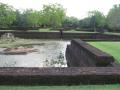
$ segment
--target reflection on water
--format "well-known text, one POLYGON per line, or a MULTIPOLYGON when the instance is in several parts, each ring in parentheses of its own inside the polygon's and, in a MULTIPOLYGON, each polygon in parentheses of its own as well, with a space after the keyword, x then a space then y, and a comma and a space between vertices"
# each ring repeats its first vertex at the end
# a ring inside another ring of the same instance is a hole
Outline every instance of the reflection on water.
POLYGON ((66 66, 65 52, 67 44, 71 43, 69 41, 57 40, 38 40, 38 42, 43 43, 45 44, 37 45, 33 45, 33 48, 38 49, 38 52, 30 53, 26 55, 0 55, 0 67, 66 67, 67 65, 66 66))

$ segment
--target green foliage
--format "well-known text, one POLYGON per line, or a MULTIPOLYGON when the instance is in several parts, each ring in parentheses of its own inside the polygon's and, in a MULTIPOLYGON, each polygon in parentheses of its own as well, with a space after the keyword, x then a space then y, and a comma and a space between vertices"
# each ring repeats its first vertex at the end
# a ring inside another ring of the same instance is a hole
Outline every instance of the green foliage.
POLYGON ((32 28, 37 27, 59 27, 61 26, 65 16, 65 11, 63 7, 61 5, 57 4, 52 4, 48 5, 44 5, 42 10, 41 11, 37 11, 30 9, 25 10, 23 13, 20 13, 20 11, 16 11, 17 19, 15 23, 15 25, 19 26, 20 27, 34 27, 32 28))
POLYGON ((38 27, 41 23, 40 19, 41 17, 41 13, 39 11, 31 10, 27 10, 25 11, 24 12, 25 17, 26 15, 27 26, 30 27, 38 27))
POLYGON ((63 23, 63 27, 71 27, 75 28, 78 27, 79 23, 79 20, 77 18, 73 17, 66 17, 63 23))
POLYGON ((32 27, 32 28, 39 27, 42 23, 41 17, 42 19, 41 11, 37 11, 30 9, 28 9, 22 12, 24 13, 22 13, 18 10, 16 10, 16 18, 17 18, 15 22, 14 23, 15 26, 20 27, 25 27, 23 28, 27 27, 25 28, 32 27))
POLYGON ((22 11, 16 10, 15 11, 12 7, 2 3, 0 3, 0 27, 5 27, 7 28, 15 26, 13 27, 20 27, 17 29, 21 28, 25 28, 25 29, 29 27, 35 28, 36 27, 42 27, 46 26, 49 27, 47 26, 52 27, 60 27, 62 26, 62 22, 63 22, 66 15, 65 10, 60 4, 54 4, 44 5, 42 10, 38 11, 30 9, 25 10, 21 12, 22 11))
POLYGON ((109 12, 107 16, 107 24, 109 28, 113 30, 117 29, 120 30, 120 6, 114 6, 109 12))
POLYGON ((48 5, 44 5, 43 8, 42 12, 43 20, 43 24, 54 27, 61 27, 62 23, 63 22, 66 15, 65 13, 65 9, 59 4, 52 4, 48 5))
POLYGON ((26 27, 27 26, 27 22, 26 17, 24 13, 23 14, 18 10, 16 10, 16 21, 14 22, 14 26, 19 27, 26 27))
POLYGON ((13 7, 9 6, 6 4, 0 3, 0 27, 2 28, 6 28, 13 24, 13 23, 16 19, 16 15, 14 10, 13 7))
POLYGON ((106 22, 105 16, 100 12, 95 10, 96 11, 91 11, 89 12, 89 16, 91 19, 91 23, 94 28, 103 28, 105 26, 106 22))
POLYGON ((88 17, 84 18, 85 19, 80 20, 74 17, 70 17, 66 16, 66 10, 59 4, 53 4, 43 5, 43 6, 42 10, 36 11, 37 10, 28 9, 23 11, 15 10, 13 7, 6 4, 0 3, 0 28, 8 28, 8 29, 12 27, 19 27, 18 30, 21 26, 21 30, 23 26, 24 29, 30 28, 33 29, 38 29, 40 27, 45 27, 50 28, 48 27, 57 28, 61 27, 70 29, 71 28, 75 29, 75 28, 79 29, 80 28, 85 30, 86 29, 90 29, 90 30, 94 29, 95 32, 97 28, 99 29, 103 28, 107 28, 115 30, 117 29, 118 31, 120 28, 120 6, 114 6, 109 12, 107 16, 107 19, 101 12, 94 10, 89 12, 88 17))
POLYGON ((94 29, 95 32, 97 28, 104 28, 106 24, 106 19, 104 15, 100 12, 95 10, 96 11, 91 11, 88 13, 88 17, 85 18, 79 21, 79 27, 82 28, 86 28, 87 30, 87 27, 90 31, 92 27, 93 30, 94 29))
POLYGON ((79 21, 79 27, 82 28, 91 28, 91 19, 92 18, 89 17, 85 18, 79 21))

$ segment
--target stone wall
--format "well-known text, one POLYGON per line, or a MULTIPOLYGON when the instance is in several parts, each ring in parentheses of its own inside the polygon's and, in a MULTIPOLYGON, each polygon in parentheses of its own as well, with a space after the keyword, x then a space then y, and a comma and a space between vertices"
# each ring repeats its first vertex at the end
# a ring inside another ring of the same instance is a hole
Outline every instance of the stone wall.
POLYGON ((66 55, 67 63, 69 67, 103 67, 112 66, 112 63, 115 62, 115 61, 113 57, 113 56, 110 55, 94 47, 83 41, 79 39, 76 39, 71 41, 71 45, 68 45, 66 51, 66 55))
POLYGON ((91 39, 93 35, 94 37, 96 33, 63 33, 63 36, 60 35, 60 32, 25 32, 15 31, 17 32, 13 31, 0 31, 0 36, 5 33, 12 33, 17 37, 23 38, 27 38, 30 39, 28 38, 35 39, 61 39, 59 38, 68 39, 78 38, 85 39, 89 39, 90 38, 91 39))
MULTIPOLYGON (((116 65, 114 58, 108 54, 103 52, 92 46, 84 42, 79 39, 75 39, 77 40, 72 40, 71 45, 68 45, 67 48, 66 53, 66 57, 68 65, 68 67, 64 68, 48 68, 50 67, 46 68, 24 68, 12 67, 14 68, 6 67, 0 67, 0 85, 62 85, 69 84, 67 85, 82 84, 105 84, 120 83, 120 66, 116 67, 113 65, 116 65)), ((60 33, 58 32, 16 32, 6 31, 8 32, 2 31, 4 32, 0 32, 0 36, 1 35, 5 33, 12 33, 17 37, 25 38, 29 38, 34 39, 32 38, 39 39, 43 38, 46 39, 55 39, 60 38, 60 33)), ((111 38, 111 35, 106 36, 106 35, 95 33, 64 33, 63 39, 81 38, 82 40, 89 39, 93 40, 94 39, 99 40, 97 39, 104 40, 119 40, 120 36, 113 35, 111 38)))
POLYGON ((68 85, 85 84, 105 84, 120 83, 120 67, 115 67, 117 68, 111 67, 78 67, 73 67, 69 68, 0 68, 0 85, 63 85, 67 84, 68 85))
POLYGON ((116 41, 114 40, 120 41, 120 35, 115 35, 103 34, 95 34, 97 35, 93 36, 93 38, 104 40, 111 40, 116 41))
POLYGON ((46 32, 19 32, 21 31, 16 32, 8 31, 7 32, 3 31, 5 32, 0 32, 0 36, 1 35, 5 33, 13 33, 15 36, 16 37, 30 39, 47 39, 50 38, 48 39, 60 38, 59 32, 50 32, 52 33, 46 32))
POLYGON ((0 31, 0 36, 4 34, 5 33, 12 33, 17 37, 23 38, 34 39, 60 39, 61 38, 66 39, 70 39, 79 38, 83 40, 90 41, 97 41, 95 40, 100 41, 98 40, 105 41, 103 40, 108 41, 120 41, 120 35, 110 35, 106 34, 94 33, 74 33, 64 32, 62 37, 60 34, 60 32, 25 32, 21 31, 23 32, 19 31, 0 31))

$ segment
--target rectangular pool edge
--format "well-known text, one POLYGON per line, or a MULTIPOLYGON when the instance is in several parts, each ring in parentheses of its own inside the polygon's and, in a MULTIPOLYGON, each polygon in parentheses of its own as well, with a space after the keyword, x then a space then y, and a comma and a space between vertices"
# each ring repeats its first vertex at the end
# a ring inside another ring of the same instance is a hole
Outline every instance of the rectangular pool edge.
POLYGON ((120 67, 68 67, 62 68, 58 67, 50 68, 34 68, 14 67, 1 67, 0 70, 0 85, 62 85, 69 84, 73 85, 80 84, 111 84, 120 83, 120 67))

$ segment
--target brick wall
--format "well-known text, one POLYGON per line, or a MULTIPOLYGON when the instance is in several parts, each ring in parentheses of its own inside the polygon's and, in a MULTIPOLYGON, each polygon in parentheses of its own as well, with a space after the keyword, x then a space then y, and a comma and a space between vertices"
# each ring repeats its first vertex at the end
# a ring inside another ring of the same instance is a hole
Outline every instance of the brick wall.
MULTIPOLYGON (((79 38, 83 40, 91 41, 92 39, 92 41, 97 40, 105 40, 109 41, 107 40, 112 41, 120 41, 120 35, 111 35, 96 33, 72 33, 64 32, 62 38, 65 39, 70 39, 79 38)), ((61 37, 60 32, 28 32, 14 31, 0 31, 0 36, 4 34, 5 33, 12 33, 17 37, 23 38, 34 39, 60 39, 61 37)))
POLYGON ((70 67, 72 68, 0 68, 0 84, 3 85, 63 85, 68 84, 68 85, 85 84, 105 84, 120 83, 120 67, 115 67, 117 68, 111 67, 83 67, 79 68, 75 67, 70 67))
POLYGON ((83 41, 79 39, 76 39, 71 41, 71 45, 68 45, 66 51, 66 57, 68 65, 68 66, 73 67, 77 67, 75 66, 80 67, 102 67, 111 66, 112 63, 116 61, 114 60, 113 56, 110 55, 94 47, 83 41))

